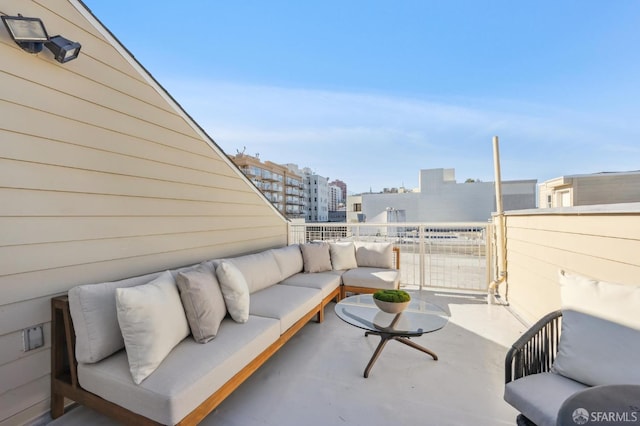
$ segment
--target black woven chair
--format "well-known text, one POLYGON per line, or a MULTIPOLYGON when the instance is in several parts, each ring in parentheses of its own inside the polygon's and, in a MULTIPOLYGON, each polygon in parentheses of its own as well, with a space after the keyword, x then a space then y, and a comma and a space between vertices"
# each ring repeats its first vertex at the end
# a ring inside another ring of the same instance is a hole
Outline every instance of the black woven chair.
MULTIPOLYGON (((505 384, 522 377, 550 371, 557 354, 560 337, 562 312, 558 310, 550 313, 539 320, 516 341, 507 353, 505 361, 505 384)), ((517 419, 518 426, 530 426, 535 425, 528 418, 520 414, 517 419)))

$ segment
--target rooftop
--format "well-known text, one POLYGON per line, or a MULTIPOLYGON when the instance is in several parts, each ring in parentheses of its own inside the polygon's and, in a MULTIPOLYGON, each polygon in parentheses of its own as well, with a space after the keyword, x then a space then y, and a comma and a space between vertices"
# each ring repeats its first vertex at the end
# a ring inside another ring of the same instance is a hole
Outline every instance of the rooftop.
MULTIPOLYGON (((439 361, 433 361, 429 356, 393 342, 386 347, 367 378, 363 378, 363 371, 379 340, 375 336, 365 337, 363 331, 343 322, 335 315, 333 303, 327 306, 325 321, 320 324, 311 321, 291 340, 200 424, 207 425, 338 425, 365 425, 370 426, 396 424, 443 425, 514 425, 517 412, 503 400, 504 359, 507 349, 526 328, 504 306, 487 304, 486 293, 460 292, 414 291, 412 296, 437 304, 450 315, 449 322, 442 330, 413 339, 418 343, 431 349, 439 355, 439 361)), ((84 407, 79 407, 51 423, 52 426, 99 425, 104 426, 118 424, 84 407)))

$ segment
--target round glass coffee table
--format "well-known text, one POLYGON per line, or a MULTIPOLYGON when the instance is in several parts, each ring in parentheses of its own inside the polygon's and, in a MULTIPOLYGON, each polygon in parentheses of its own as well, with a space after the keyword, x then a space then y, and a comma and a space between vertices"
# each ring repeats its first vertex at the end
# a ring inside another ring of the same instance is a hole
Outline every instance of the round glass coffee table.
POLYGON ((335 312, 339 318, 351 325, 365 330, 365 337, 371 334, 380 336, 381 339, 364 372, 364 378, 368 377, 371 369, 388 341, 394 340, 430 355, 434 360, 438 359, 437 355, 432 351, 411 341, 410 338, 439 330, 445 326, 448 321, 448 316, 446 312, 434 304, 413 298, 408 307, 402 312, 398 314, 391 314, 383 312, 375 304, 371 294, 349 296, 335 305, 335 312))

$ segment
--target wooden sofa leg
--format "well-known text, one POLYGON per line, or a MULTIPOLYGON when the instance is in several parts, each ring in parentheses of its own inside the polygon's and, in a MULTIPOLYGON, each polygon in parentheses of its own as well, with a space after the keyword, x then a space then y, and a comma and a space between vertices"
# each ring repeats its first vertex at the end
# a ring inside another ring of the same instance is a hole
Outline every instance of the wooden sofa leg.
POLYGON ((317 316, 317 321, 318 323, 322 323, 324 320, 324 306, 322 305, 319 310, 317 316))
POLYGON ((51 414, 52 419, 56 419, 64 414, 64 396, 60 395, 61 394, 52 393, 51 398, 51 411, 50 416, 51 414))

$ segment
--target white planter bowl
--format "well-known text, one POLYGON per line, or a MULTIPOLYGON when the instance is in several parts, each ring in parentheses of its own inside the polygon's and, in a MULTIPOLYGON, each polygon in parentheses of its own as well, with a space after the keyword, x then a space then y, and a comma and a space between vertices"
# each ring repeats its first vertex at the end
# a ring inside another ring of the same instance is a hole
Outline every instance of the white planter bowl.
POLYGON ((383 301, 373 298, 374 302, 381 311, 392 314, 396 314, 401 312, 405 310, 408 305, 409 305, 410 301, 404 302, 389 302, 383 301))

